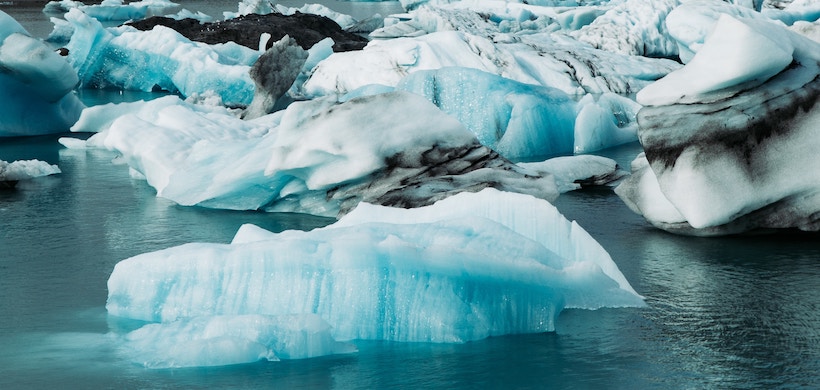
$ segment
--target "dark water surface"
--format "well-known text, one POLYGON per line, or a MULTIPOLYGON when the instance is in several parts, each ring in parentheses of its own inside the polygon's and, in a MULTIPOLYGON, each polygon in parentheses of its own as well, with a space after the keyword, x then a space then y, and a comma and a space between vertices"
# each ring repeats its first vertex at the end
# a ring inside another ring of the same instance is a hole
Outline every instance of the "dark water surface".
MULTIPOLYGON (((105 311, 106 281, 116 263, 127 257, 192 241, 228 242, 242 223, 254 223, 271 230, 308 229, 331 221, 303 215, 221 211, 177 206, 154 196, 154 191, 142 181, 129 178, 127 166, 111 163, 116 156, 110 152, 66 150, 56 142, 57 136, 0 139, 0 159, 7 161, 36 158, 60 165, 63 174, 20 183, 15 191, 0 191, 0 389, 195 388, 609 388, 820 388, 820 237, 814 235, 707 238, 678 237, 655 230, 628 210, 611 191, 584 191, 561 195, 556 204, 568 218, 575 219, 607 249, 635 289, 647 298, 647 309, 566 310, 560 315, 555 333, 498 337, 460 345, 358 341, 359 353, 294 361, 266 362, 215 368, 149 370, 126 361, 117 353, 105 311)), ((602 152, 626 165, 641 147, 631 145, 602 152)), ((85 99, 104 101, 120 98, 92 92, 85 99)), ((235 11, 234 1, 222 8, 235 11)))

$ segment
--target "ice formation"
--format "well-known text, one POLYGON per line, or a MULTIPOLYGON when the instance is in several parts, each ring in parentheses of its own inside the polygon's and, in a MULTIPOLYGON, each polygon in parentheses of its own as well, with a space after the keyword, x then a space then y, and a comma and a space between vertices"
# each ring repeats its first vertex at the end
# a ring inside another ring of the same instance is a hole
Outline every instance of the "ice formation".
POLYGON ((578 153, 587 153, 637 140, 635 116, 640 106, 631 99, 609 93, 597 96, 587 95, 577 103, 572 97, 557 89, 522 83, 472 68, 448 67, 432 70, 415 72, 402 79, 395 88, 379 85, 367 85, 344 95, 343 99, 395 90, 403 90, 423 96, 447 113, 455 117, 485 145, 512 161, 538 161, 548 157, 578 153))
MULTIPOLYGON (((488 189, 478 193, 463 193, 420 209, 395 209, 364 204, 333 225, 308 232, 288 231, 276 234, 251 226, 243 226, 231 244, 194 243, 140 255, 118 262, 109 279, 107 308, 109 315, 155 322, 162 328, 176 321, 217 316, 225 322, 239 316, 317 315, 330 326, 330 335, 337 340, 359 339, 440 342, 464 342, 496 335, 553 331, 556 317, 563 308, 639 307, 644 305, 603 248, 575 223, 567 221, 550 203, 529 196, 488 189)), ((170 338, 147 339, 148 346, 173 339, 188 326, 185 322, 168 330, 170 338)), ((239 324, 233 333, 244 332, 245 325, 239 324)), ((258 357, 257 348, 249 354, 258 357)))
POLYGON ((674 232, 701 235, 728 234, 768 228, 794 228, 813 231, 820 230, 820 186, 820 159, 815 158, 819 144, 816 129, 820 119, 817 101, 820 94, 820 44, 771 22, 721 15, 713 33, 685 67, 639 92, 637 100, 646 106, 638 113, 640 140, 646 152, 647 163, 637 162, 642 168, 616 190, 630 207, 655 225, 674 232))
POLYGON ((220 95, 224 103, 230 105, 239 104, 248 105, 252 99, 254 87, 248 71, 260 54, 258 51, 234 44, 209 45, 188 40, 173 30, 161 26, 146 32, 138 31, 130 27, 105 28, 96 20, 73 8, 64 17, 75 29, 70 41, 66 46, 69 51, 68 59, 79 75, 82 87, 99 88, 115 88, 144 91, 163 90, 188 95, 213 91, 220 95))
POLYGON ((118 151, 132 168, 144 175, 157 194, 181 204, 220 208, 299 212, 332 216, 344 214, 361 201, 409 207, 425 205, 458 192, 491 187, 527 193, 546 199, 554 199, 558 194, 552 178, 526 172, 480 144, 462 125, 420 96, 403 91, 357 98, 341 103, 328 99, 294 103, 285 110, 250 121, 242 121, 224 108, 188 104, 173 96, 150 101, 88 108, 72 131, 103 131, 87 140, 89 144, 118 151))
POLYGON ((602 186, 614 186, 629 173, 621 169, 615 160, 603 157, 592 155, 577 155, 552 158, 541 162, 521 163, 517 165, 541 174, 551 174, 555 179, 558 190, 562 193, 579 189, 583 187, 602 186))
POLYGON ((51 175, 61 173, 61 171, 57 165, 53 165, 43 161, 37 160, 19 160, 11 162, 0 160, 0 183, 5 182, 16 182, 22 180, 26 180, 38 177, 51 175))
POLYGON ((78 118, 84 106, 72 91, 78 82, 77 74, 66 60, 39 40, 32 38, 24 28, 6 13, 0 11, 0 119, 0 137, 36 135, 62 132, 67 130, 78 118))
POLYGON ((123 0, 104 0, 100 3, 87 5, 79 1, 69 0, 62 0, 58 1, 51 1, 46 4, 43 11, 46 13, 66 13, 73 9, 77 9, 94 18, 101 21, 118 21, 137 20, 158 15, 164 15, 178 11, 180 8, 179 4, 166 0, 143 0, 124 3, 123 0))

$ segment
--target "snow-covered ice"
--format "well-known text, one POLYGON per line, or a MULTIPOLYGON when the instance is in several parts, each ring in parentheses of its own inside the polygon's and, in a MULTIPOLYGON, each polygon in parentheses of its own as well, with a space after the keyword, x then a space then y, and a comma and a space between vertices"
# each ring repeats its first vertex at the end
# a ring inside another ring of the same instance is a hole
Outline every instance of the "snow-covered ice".
POLYGON ((55 52, 41 41, 31 37, 19 23, 7 14, 0 10, 0 119, 0 137, 50 134, 66 131, 77 119, 84 106, 72 91, 78 82, 77 74, 65 59, 55 52))
POLYGON ((189 96, 195 93, 216 92, 227 105, 246 105, 251 102, 255 86, 249 75, 250 68, 261 52, 232 43, 210 45, 191 41, 171 29, 159 26, 150 31, 139 31, 131 27, 105 28, 96 20, 76 9, 72 9, 64 17, 74 27, 70 42, 65 46, 69 50, 68 59, 80 77, 81 87, 90 88, 114 88, 143 91, 165 90, 189 96))
POLYGON ((463 342, 496 335, 553 331, 556 317, 563 308, 639 307, 644 305, 605 250, 574 222, 567 221, 550 203, 530 196, 487 189, 478 193, 463 193, 419 209, 395 209, 364 204, 333 225, 308 232, 292 231, 273 233, 251 226, 242 227, 231 244, 194 243, 140 255, 118 262, 108 282, 109 296, 106 307, 110 315, 165 324, 196 317, 260 315, 270 316, 315 314, 330 325, 330 334, 337 340, 371 339, 376 340, 444 342, 463 342))

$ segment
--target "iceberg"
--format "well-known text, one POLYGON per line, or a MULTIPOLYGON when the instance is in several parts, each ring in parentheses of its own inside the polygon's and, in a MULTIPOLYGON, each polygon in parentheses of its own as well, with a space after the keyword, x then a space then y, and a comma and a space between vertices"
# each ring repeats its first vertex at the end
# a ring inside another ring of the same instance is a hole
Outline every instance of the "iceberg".
MULTIPOLYGON (((367 43, 367 39, 359 35, 345 31, 335 22, 327 17, 318 14, 296 12, 288 15, 275 12, 263 14, 251 14, 212 23, 201 23, 192 19, 177 20, 165 17, 155 17, 126 24, 141 30, 146 31, 154 28, 158 25, 168 27, 193 41, 211 44, 232 42, 250 48, 255 49, 259 47, 261 37, 266 34, 270 36, 268 43, 279 40, 287 35, 296 40, 302 48, 308 49, 317 43, 327 38, 333 39, 335 51, 359 50, 367 43)), ((262 51, 270 45, 261 48, 262 51)))
POLYGON ((165 15, 179 10, 179 4, 166 0, 143 0, 130 2, 126 4, 121 0, 104 0, 98 4, 87 5, 79 1, 67 0, 62 0, 58 1, 50 1, 45 6, 43 12, 47 13, 66 13, 73 9, 77 9, 90 16, 101 21, 118 21, 137 20, 159 15, 165 15))
POLYGON ((519 192, 550 200, 558 196, 553 177, 538 175, 520 168, 482 145, 457 121, 420 96, 404 92, 359 97, 340 104, 331 98, 292 103, 287 109, 244 122, 228 109, 190 104, 172 96, 150 101, 88 108, 72 131, 100 131, 88 140, 88 145, 118 151, 129 166, 144 176, 160 196, 184 205, 245 210, 288 211, 335 217, 346 213, 362 201, 385 205, 408 207, 423 206, 462 191, 476 191, 488 187, 519 192))
POLYGON ((0 119, 0 137, 38 135, 64 132, 77 120, 84 107, 73 91, 79 80, 75 71, 64 58, 55 52, 41 41, 30 36, 20 24, 6 13, 0 11, 0 119))
MULTIPOLYGON (((329 324, 331 336, 337 340, 386 340, 410 342, 464 342, 497 335, 553 331, 556 317, 563 308, 641 307, 645 305, 603 248, 574 222, 568 222, 550 203, 529 196, 486 189, 478 193, 463 193, 419 209, 401 209, 363 204, 333 225, 307 232, 295 231, 272 233, 251 225, 242 226, 231 244, 193 243, 140 255, 118 262, 108 280, 108 315, 164 324, 211 317, 316 315, 329 324)), ((184 333, 185 324, 168 332, 184 333)))
POLYGON ((646 162, 636 161, 639 171, 615 190, 633 210, 643 215, 654 225, 673 232, 697 235, 732 234, 755 230, 794 228, 809 231, 820 231, 820 180, 820 163, 815 152, 820 145, 816 132, 820 117, 817 103, 820 92, 820 44, 771 22, 752 19, 739 19, 723 14, 718 20, 713 32, 687 65, 639 92, 636 99, 645 106, 638 112, 639 138, 645 150, 646 162))
POLYGON ((0 189, 5 188, 13 188, 19 181, 24 180, 61 173, 61 171, 57 165, 53 165, 43 161, 37 160, 19 160, 11 162, 0 160, 0 189))
POLYGON ((188 96, 212 91, 217 93, 226 105, 246 105, 251 102, 255 86, 249 75, 250 68, 261 52, 232 43, 212 45, 191 41, 173 30, 160 26, 146 32, 138 31, 131 27, 105 28, 96 20, 76 9, 71 9, 64 17, 73 26, 74 32, 67 46, 69 61, 79 76, 82 88, 112 88, 143 91, 161 90, 178 93, 188 96))

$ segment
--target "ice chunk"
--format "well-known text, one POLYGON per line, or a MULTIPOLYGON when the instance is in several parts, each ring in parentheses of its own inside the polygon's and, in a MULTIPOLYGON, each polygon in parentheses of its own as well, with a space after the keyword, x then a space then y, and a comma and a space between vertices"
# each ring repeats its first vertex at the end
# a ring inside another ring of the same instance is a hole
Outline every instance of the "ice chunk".
POLYGON ((232 316, 210 316, 181 319, 173 322, 148 324, 125 335, 122 349, 128 358, 148 368, 168 368, 202 366, 218 366, 254 362, 260 360, 278 361, 284 359, 301 359, 334 354, 356 352, 354 345, 335 341, 330 335, 330 326, 315 314, 271 316, 249 314, 232 316))
POLYGON ((554 199, 558 194, 551 177, 531 175, 480 144, 462 125, 421 97, 404 92, 354 98, 341 104, 329 99, 293 103, 285 110, 250 121, 242 121, 223 108, 193 105, 172 97, 102 109, 87 109, 74 130, 99 128, 102 132, 89 139, 89 146, 102 146, 119 152, 130 166, 143 174, 159 195, 181 204, 219 208, 301 212, 332 216, 346 213, 360 201, 411 207, 428 204, 458 192, 493 187, 527 193, 546 199, 554 199))
POLYGON ((12 182, 61 173, 61 171, 57 165, 52 165, 40 160, 19 160, 11 162, 0 160, 0 182, 12 181, 12 182))
POLYGON ((76 121, 84 107, 72 91, 78 82, 77 74, 65 59, 48 47, 41 41, 32 37, 12 18, 0 10, 0 119, 0 137, 11 136, 40 135, 65 131, 76 121))
POLYGON ((168 322, 181 318, 211 316, 316 314, 332 327, 331 335, 338 340, 367 339, 406 341, 461 342, 505 334, 553 331, 555 318, 563 307, 587 308, 644 306, 643 300, 634 292, 607 253, 579 225, 565 220, 550 203, 527 196, 488 189, 476 194, 463 193, 422 209, 392 209, 364 204, 334 225, 309 232, 289 231, 264 237, 254 228, 252 238, 242 237, 249 230, 241 230, 232 244, 188 244, 127 259, 117 264, 108 282, 109 296, 106 307, 111 315, 150 321, 168 322))
POLYGON ((574 153, 587 153, 627 143, 637 141, 637 125, 636 116, 641 106, 631 99, 611 93, 606 93, 599 95, 587 94, 578 103, 578 111, 574 126, 574 153))
POLYGON ((771 22, 748 19, 739 20, 724 14, 707 41, 681 73, 674 73, 638 94, 639 101, 652 104, 638 112, 639 134, 651 171, 642 170, 636 180, 626 180, 618 192, 633 209, 641 213, 654 225, 673 232, 696 235, 736 234, 752 230, 795 228, 810 231, 820 231, 820 190, 817 185, 820 166, 815 152, 820 146, 816 132, 820 111, 817 104, 820 93, 820 44, 771 22), (740 64, 727 69, 716 69, 708 66, 724 56, 723 64, 740 64), (675 88, 689 94, 679 98, 672 93, 675 88), (685 90, 684 83, 695 88, 685 90), (650 185, 655 178, 658 186, 650 185))
POLYGON ((585 186, 613 186, 617 181, 626 176, 627 172, 623 171, 614 160, 600 156, 588 155, 578 155, 552 158, 541 162, 521 163, 517 165, 542 174, 552 174, 561 193, 576 190, 585 186))

